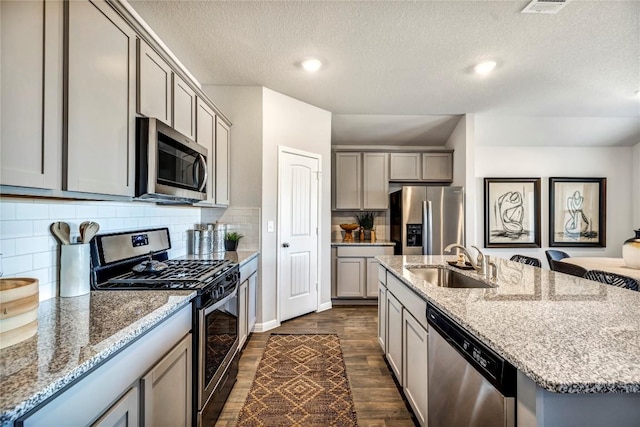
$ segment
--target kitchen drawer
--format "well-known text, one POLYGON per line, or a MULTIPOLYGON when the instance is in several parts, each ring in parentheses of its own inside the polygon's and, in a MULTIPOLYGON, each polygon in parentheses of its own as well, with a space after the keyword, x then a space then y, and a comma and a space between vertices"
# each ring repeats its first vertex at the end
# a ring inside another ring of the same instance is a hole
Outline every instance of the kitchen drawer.
POLYGON ((378 268, 378 278, 379 282, 383 284, 386 288, 386 268, 381 265, 379 265, 378 268))
POLYGON ((252 259, 246 263, 240 266, 240 282, 242 283, 243 282, 254 273, 257 272, 258 268, 258 258, 257 256, 252 259))
POLYGON ((426 308, 426 301, 409 289, 407 285, 402 282, 390 272, 387 276, 387 288, 398 300, 425 329, 427 329, 426 308))
POLYGON ((378 255, 393 255, 393 246, 337 246, 337 257, 374 257, 378 255))

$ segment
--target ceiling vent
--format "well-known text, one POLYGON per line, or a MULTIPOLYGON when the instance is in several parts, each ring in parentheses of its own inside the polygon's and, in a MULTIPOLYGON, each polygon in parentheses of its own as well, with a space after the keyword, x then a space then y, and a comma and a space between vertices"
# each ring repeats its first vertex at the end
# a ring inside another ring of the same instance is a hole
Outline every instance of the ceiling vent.
POLYGON ((550 14, 555 14, 563 8, 570 0, 532 0, 520 13, 550 14))

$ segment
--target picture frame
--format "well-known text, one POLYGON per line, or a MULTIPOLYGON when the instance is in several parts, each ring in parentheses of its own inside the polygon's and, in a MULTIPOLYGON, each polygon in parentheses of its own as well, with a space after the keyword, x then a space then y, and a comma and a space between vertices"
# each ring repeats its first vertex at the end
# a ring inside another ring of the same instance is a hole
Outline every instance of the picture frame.
POLYGON ((489 248, 541 248, 541 217, 540 198, 541 178, 484 178, 484 247, 489 248))
POLYGON ((549 247, 606 247, 606 178, 582 178, 550 177, 549 182, 549 247))

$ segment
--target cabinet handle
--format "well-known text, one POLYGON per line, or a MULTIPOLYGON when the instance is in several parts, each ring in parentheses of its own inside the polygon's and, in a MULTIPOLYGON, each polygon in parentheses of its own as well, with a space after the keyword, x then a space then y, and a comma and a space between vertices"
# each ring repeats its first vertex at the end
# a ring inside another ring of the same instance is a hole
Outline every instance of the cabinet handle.
POLYGON ((281 245, 285 248, 287 248, 291 245, 287 242, 286 242, 281 245))

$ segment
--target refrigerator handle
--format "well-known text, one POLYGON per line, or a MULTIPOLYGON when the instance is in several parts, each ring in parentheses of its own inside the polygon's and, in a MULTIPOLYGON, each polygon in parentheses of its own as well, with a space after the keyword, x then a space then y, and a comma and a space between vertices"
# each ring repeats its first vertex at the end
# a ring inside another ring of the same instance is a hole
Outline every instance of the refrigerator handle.
POLYGON ((422 225, 423 255, 433 255, 433 239, 432 216, 432 202, 428 200, 423 202, 422 211, 422 225))

